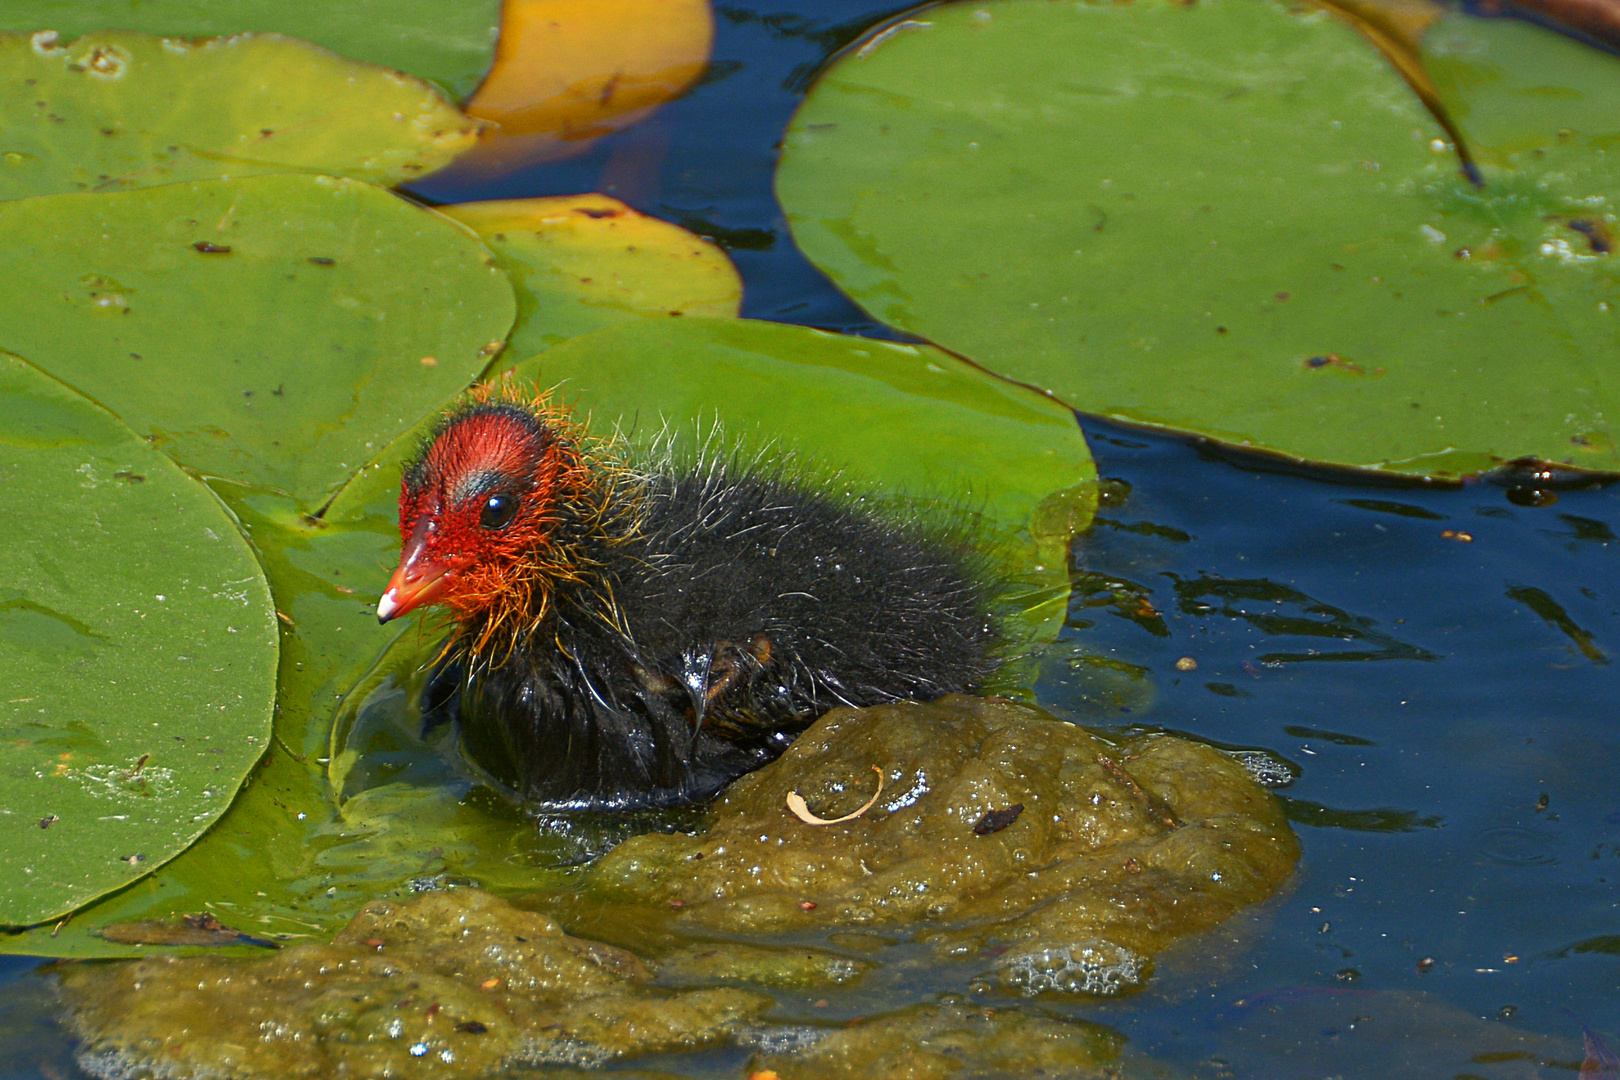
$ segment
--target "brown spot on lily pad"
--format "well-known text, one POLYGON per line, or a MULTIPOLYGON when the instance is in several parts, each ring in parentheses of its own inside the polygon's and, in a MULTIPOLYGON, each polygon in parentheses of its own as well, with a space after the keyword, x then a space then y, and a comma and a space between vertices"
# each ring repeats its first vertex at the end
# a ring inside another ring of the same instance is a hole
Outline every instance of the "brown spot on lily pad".
POLYGON ((1583 217, 1573 219, 1567 222, 1569 228, 1583 235, 1586 239, 1591 252, 1595 254, 1608 254, 1614 250, 1615 239, 1607 223, 1600 219, 1583 217))

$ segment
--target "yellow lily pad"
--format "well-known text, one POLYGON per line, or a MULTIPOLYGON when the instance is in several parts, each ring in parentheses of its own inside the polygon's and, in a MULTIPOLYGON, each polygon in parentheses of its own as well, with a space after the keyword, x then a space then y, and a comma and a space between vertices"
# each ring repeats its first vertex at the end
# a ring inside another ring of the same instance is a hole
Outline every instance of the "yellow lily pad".
POLYGON ((466 107, 468 114, 496 125, 456 167, 470 175, 494 175, 521 166, 582 153, 596 138, 634 123, 690 88, 703 73, 712 49, 715 21, 708 0, 504 0, 502 26, 494 67, 466 107))
POLYGON ((444 208, 441 212, 474 230, 491 250, 518 292, 519 313, 506 353, 520 359, 580 334, 636 315, 736 317, 741 309, 742 281, 731 261, 717 245, 673 224, 636 212, 618 200, 598 193, 573 196, 469 203, 444 208))

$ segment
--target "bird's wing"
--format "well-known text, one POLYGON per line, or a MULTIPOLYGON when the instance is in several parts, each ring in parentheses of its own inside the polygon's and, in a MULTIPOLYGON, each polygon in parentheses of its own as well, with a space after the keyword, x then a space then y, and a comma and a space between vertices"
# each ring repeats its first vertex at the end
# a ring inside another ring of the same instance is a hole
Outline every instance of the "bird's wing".
POLYGON ((778 726, 780 718, 771 695, 761 685, 774 667, 774 645, 770 635, 760 631, 744 642, 721 641, 684 648, 668 680, 671 690, 682 695, 684 707, 695 734, 706 727, 720 736, 735 738, 778 726))

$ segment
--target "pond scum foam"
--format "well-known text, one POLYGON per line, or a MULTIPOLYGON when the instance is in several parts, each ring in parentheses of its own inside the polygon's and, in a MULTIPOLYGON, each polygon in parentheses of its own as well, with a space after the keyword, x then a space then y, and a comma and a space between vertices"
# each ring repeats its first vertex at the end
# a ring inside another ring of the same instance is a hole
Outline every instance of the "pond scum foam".
POLYGON ((1161 734, 1112 735, 1088 731, 1016 703, 956 696, 931 704, 829 712, 773 764, 739 781, 719 799, 701 836, 642 834, 608 853, 570 891, 525 898, 523 909, 472 887, 368 903, 332 943, 303 943, 263 959, 152 956, 136 962, 63 965, 58 972, 92 1075, 110 1078, 485 1076, 525 1066, 589 1067, 651 1054, 741 1043, 781 1077, 883 1077, 890 1058, 938 1077, 1043 1069, 1051 1076, 1089 1076, 1119 1052, 1120 1039, 1104 1028, 1026 1008, 994 1008, 952 995, 838 1028, 768 1022, 773 989, 835 992, 882 968, 881 944, 861 958, 847 956, 855 939, 921 942, 961 975, 961 987, 1008 998, 1121 994, 1143 983, 1156 952, 1271 894, 1291 873, 1299 848, 1277 801, 1253 781, 1243 763, 1209 746, 1161 734), (837 818, 866 804, 876 786, 873 765, 884 773, 884 792, 865 814, 835 825, 813 826, 787 811, 786 794, 797 791, 817 817, 837 818))

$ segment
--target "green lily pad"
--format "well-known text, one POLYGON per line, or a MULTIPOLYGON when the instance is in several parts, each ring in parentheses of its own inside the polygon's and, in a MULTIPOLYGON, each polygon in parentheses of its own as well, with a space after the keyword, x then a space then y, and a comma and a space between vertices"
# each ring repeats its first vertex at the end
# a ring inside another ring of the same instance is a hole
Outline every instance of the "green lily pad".
POLYGON ((113 190, 203 178, 292 171, 338 174, 387 185, 433 172, 476 142, 477 123, 462 115, 431 86, 393 71, 345 59, 300 40, 265 33, 192 42, 127 31, 102 31, 66 42, 51 32, 0 35, 0 82, 20 88, 0 102, 0 199, 85 190, 113 190))
POLYGON ((285 174, 169 185, 121 193, 61 195, 0 203, 0 245, 29 257, 15 259, 0 280, 0 303, 9 313, 0 328, 1 344, 98 400, 189 468, 232 481, 281 489, 314 508, 378 450, 476 377, 507 334, 516 308, 510 286, 485 249, 465 229, 376 187, 345 179, 285 174))
POLYGON ((0 924, 25 925, 51 919, 146 875, 194 842, 225 811, 246 773, 265 751, 270 730, 277 652, 275 621, 264 577, 235 524, 210 493, 106 412, 12 355, 0 355, 0 469, 12 512, 0 517, 0 544, 9 556, 0 602, 0 804, 8 835, 0 848, 0 924))
POLYGON ((1459 125, 1482 164, 1496 167, 1499 182, 1516 173, 1540 174, 1541 182, 1552 186, 1559 198, 1578 198, 1612 185, 1615 171, 1605 158, 1620 139, 1620 72, 1615 56, 1544 28, 1516 19, 1483 19, 1454 14, 1438 19, 1422 36, 1422 64, 1434 83, 1440 103, 1459 125))
POLYGON ((1081 411, 1188 432, 1303 459, 1431 476, 1460 476, 1524 454, 1606 471, 1620 468, 1610 428, 1615 392, 1602 377, 1619 337, 1615 262, 1587 242, 1611 226, 1614 57, 1590 53, 1577 64, 1509 75, 1496 65, 1511 49, 1449 49, 1434 74, 1466 133, 1479 126, 1484 150, 1513 125, 1574 144, 1561 156, 1505 141, 1500 153, 1481 152, 1487 186, 1471 187, 1437 124, 1373 47, 1327 12, 1257 0, 1107 4, 1000 0, 932 8, 846 55, 817 84, 791 127, 777 188, 804 251, 874 315, 961 352, 1001 374, 1050 390, 1081 411), (1591 118, 1591 129, 1560 137, 1561 115, 1591 118))
POLYGON ((283 0, 50 0, 7 0, 0 18, 0 29, 18 31, 54 29, 65 39, 104 29, 136 30, 172 38, 229 35, 252 31, 272 31, 305 39, 341 55, 393 68, 439 83, 458 101, 472 93, 491 65, 500 22, 500 0, 345 0, 341 3, 291 3, 283 0))
MULTIPOLYGON (((330 937, 362 902, 387 888, 363 867, 363 835, 347 832, 335 818, 325 782, 327 732, 335 709, 391 642, 409 630, 398 625, 378 626, 374 611, 387 563, 397 557, 398 531, 391 508, 341 515, 343 521, 312 522, 286 497, 228 487, 233 510, 250 536, 269 578, 282 633, 273 743, 226 815, 196 845, 146 879, 81 911, 53 937, 49 927, 0 938, 0 953, 81 957, 140 955, 140 950, 99 937, 102 927, 205 911, 250 934, 268 938, 330 937)), ((431 876, 431 853, 420 849, 412 872, 431 876)))

